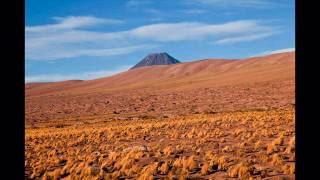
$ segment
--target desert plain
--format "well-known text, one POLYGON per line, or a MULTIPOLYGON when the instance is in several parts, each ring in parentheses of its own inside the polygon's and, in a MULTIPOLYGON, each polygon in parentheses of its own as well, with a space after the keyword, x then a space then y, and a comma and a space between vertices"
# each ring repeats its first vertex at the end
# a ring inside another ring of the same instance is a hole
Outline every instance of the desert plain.
POLYGON ((208 59, 169 65, 161 65, 137 68, 109 77, 83 81, 77 80, 48 83, 30 83, 25 85, 25 179, 32 179, 227 179, 295 179, 295 51, 237 60, 208 59))

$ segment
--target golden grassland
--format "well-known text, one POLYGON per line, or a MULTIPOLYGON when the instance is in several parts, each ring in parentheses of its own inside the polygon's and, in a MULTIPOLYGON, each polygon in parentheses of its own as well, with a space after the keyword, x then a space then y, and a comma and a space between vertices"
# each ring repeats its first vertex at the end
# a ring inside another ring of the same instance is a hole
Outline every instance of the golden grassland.
POLYGON ((158 179, 271 179, 279 178, 286 179, 295 179, 295 113, 294 109, 279 110, 250 111, 240 112, 229 112, 213 114, 201 114, 163 119, 123 120, 115 120, 92 124, 79 124, 67 126, 62 126, 34 128, 26 128, 25 133, 25 166, 27 179, 137 179, 145 180, 158 179))

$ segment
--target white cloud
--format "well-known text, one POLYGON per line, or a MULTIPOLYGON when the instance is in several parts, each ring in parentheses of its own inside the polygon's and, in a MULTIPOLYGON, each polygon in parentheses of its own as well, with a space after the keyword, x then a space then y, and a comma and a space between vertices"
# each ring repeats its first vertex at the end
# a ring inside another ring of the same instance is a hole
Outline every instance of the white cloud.
POLYGON ((31 52, 27 54, 27 58, 35 60, 50 60, 61 59, 77 57, 81 56, 102 57, 112 56, 132 53, 136 51, 153 48, 156 45, 145 45, 140 45, 132 46, 116 48, 102 49, 73 49, 57 48, 53 49, 50 51, 31 51, 31 52))
POLYGON ((184 10, 178 11, 186 14, 196 15, 194 14, 203 14, 207 12, 206 10, 200 9, 187 9, 189 10, 184 10))
POLYGON ((81 56, 108 56, 132 53, 138 51, 148 48, 153 48, 157 46, 155 43, 160 43, 186 41, 196 41, 200 40, 207 41, 216 41, 220 44, 234 42, 232 43, 248 40, 254 40, 273 35, 276 27, 265 25, 262 21, 252 20, 244 20, 234 21, 218 24, 210 24, 197 22, 162 23, 146 25, 124 31, 110 32, 106 32, 91 30, 86 30, 80 29, 89 26, 96 25, 103 22, 105 23, 106 19, 100 19, 93 17, 83 21, 83 17, 69 17, 65 18, 60 18, 60 25, 27 26, 25 42, 26 52, 26 60, 52 60, 69 58, 81 56), (248 36, 248 34, 256 34, 248 36))
POLYGON ((285 49, 271 50, 270 50, 258 53, 248 56, 249 58, 251 57, 264 56, 274 54, 280 53, 289 52, 295 51, 295 48, 283 48, 285 49))
POLYGON ((224 7, 247 7, 260 8, 264 8, 273 7, 281 4, 277 3, 271 2, 267 0, 190 0, 189 2, 202 4, 205 5, 219 6, 219 7, 223 6, 224 7))
POLYGON ((265 38, 269 36, 273 35, 277 33, 276 31, 272 31, 270 32, 254 34, 244 35, 233 37, 222 39, 215 41, 214 44, 231 44, 235 43, 251 41, 265 38))
POLYGON ((141 38, 149 39, 154 41, 165 42, 177 41, 190 40, 197 40, 205 38, 212 36, 222 36, 238 34, 244 33, 270 31, 269 27, 262 26, 259 21, 247 20, 240 21, 236 21, 220 24, 208 24, 196 22, 176 23, 169 23, 155 24, 144 26, 131 30, 129 33, 136 37, 141 38))
POLYGON ((121 45, 121 44, 120 39, 124 37, 125 32, 108 33, 78 29, 81 28, 102 24, 108 24, 121 23, 122 21, 110 19, 105 19, 88 16, 83 16, 77 17, 69 16, 67 17, 55 17, 54 19, 58 21, 58 23, 54 24, 35 26, 27 26, 25 31, 26 35, 25 39, 26 55, 26 60, 52 60, 69 58, 81 56, 109 56, 132 53, 132 52, 148 48, 154 47, 154 45, 139 44, 135 43, 121 45), (120 45, 114 45, 119 43, 120 45))
POLYGON ((295 51, 295 48, 287 48, 283 49, 269 51, 266 51, 262 53, 259 54, 261 55, 267 55, 280 53, 289 52, 295 51))
POLYGON ((155 15, 164 15, 168 13, 166 12, 164 12, 160 10, 152 8, 149 8, 145 9, 145 12, 155 15))
POLYGON ((35 82, 53 82, 69 80, 87 80, 99 78, 109 76, 122 72, 126 71, 133 66, 129 65, 125 65, 127 66, 122 66, 114 70, 106 70, 87 72, 82 73, 66 74, 47 74, 35 75, 27 76, 25 77, 25 81, 26 83, 35 82))
POLYGON ((26 32, 42 32, 55 31, 68 29, 72 29, 97 25, 102 24, 117 24, 122 23, 124 22, 120 20, 110 19, 97 18, 92 16, 70 16, 66 17, 54 17, 53 19, 57 21, 57 23, 56 24, 52 24, 35 26, 27 26, 25 29, 26 32))
POLYGON ((39 33, 28 33, 26 34, 26 38, 25 45, 27 49, 39 48, 57 44, 61 45, 62 44, 72 43, 91 42, 99 42, 103 41, 107 42, 113 40, 118 40, 124 37, 125 32, 113 33, 107 33, 90 31, 82 30, 66 30, 61 32, 39 33))

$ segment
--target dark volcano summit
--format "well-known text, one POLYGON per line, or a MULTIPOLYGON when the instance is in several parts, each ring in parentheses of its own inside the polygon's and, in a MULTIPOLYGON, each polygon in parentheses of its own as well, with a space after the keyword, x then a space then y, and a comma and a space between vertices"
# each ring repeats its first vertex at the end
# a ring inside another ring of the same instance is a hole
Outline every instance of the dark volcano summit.
POLYGON ((137 64, 130 69, 133 69, 145 66, 160 65, 167 65, 179 63, 181 62, 179 61, 168 54, 164 52, 165 53, 152 53, 148 55, 137 64))

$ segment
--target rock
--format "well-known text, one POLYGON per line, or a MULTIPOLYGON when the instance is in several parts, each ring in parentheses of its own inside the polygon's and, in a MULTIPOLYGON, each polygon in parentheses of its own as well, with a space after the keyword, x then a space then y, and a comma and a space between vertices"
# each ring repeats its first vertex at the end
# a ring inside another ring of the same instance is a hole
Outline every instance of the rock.
POLYGON ((134 150, 141 151, 145 151, 146 152, 151 150, 151 148, 144 145, 140 145, 142 146, 135 146, 129 147, 124 149, 123 152, 128 152, 134 150))

